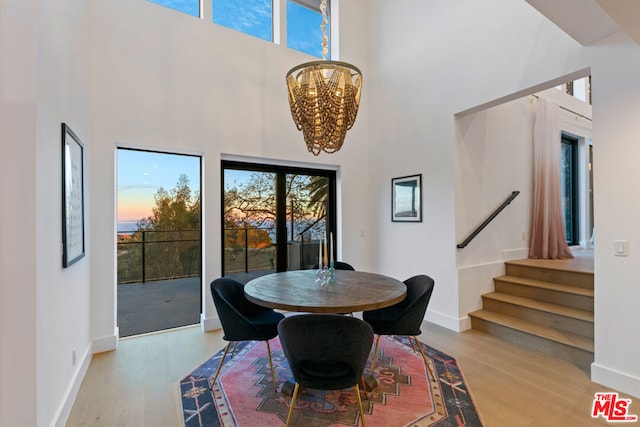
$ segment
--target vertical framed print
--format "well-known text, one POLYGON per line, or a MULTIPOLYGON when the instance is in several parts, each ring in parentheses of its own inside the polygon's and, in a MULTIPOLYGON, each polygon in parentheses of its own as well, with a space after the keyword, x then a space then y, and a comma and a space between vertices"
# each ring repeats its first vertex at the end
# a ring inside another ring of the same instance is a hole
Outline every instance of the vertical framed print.
POLYGON ((422 222, 421 180, 421 174, 395 178, 392 179, 392 222, 422 222))
POLYGON ((84 148, 82 142, 66 123, 62 123, 62 223, 63 257, 63 267, 67 268, 85 256, 84 179, 84 148))

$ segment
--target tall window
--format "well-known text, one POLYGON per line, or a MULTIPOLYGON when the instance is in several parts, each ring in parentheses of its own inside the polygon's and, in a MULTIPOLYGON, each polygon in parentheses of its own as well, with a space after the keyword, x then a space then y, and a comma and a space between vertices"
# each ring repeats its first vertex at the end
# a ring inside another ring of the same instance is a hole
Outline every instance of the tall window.
POLYGON ((213 22, 220 25, 254 36, 269 41, 273 41, 273 9, 272 0, 212 0, 212 6, 213 22))
POLYGON ((335 171, 297 168, 222 161, 223 178, 223 234, 223 275, 233 277, 243 282, 259 275, 280 271, 307 269, 312 268, 318 261, 319 239, 333 232, 335 240, 336 203, 335 198, 335 171))
POLYGON ((575 245, 579 244, 579 228, 578 169, 578 139, 562 133, 561 146, 561 190, 563 215, 566 232, 566 240, 569 245, 575 245))
MULTIPOLYGON (((322 34, 321 27, 322 17, 320 9, 320 0, 287 0, 287 47, 321 58, 322 58, 322 34)), ((326 28, 326 33, 329 38, 328 47, 330 47, 330 5, 328 1, 327 12, 327 17, 329 21, 326 28)), ((330 50, 329 52, 326 59, 330 59, 330 50)))
POLYGON ((200 0, 147 0, 153 3, 160 5, 197 17, 200 17, 200 0))

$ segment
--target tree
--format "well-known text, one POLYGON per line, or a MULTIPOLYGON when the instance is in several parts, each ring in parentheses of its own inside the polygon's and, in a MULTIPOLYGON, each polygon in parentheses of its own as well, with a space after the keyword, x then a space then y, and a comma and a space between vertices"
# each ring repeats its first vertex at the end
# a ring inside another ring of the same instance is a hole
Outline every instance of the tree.
MULTIPOLYGON (((274 237, 276 218, 276 174, 269 172, 253 172, 246 182, 236 183, 227 183, 224 195, 224 218, 226 234, 225 247, 232 247, 237 235, 237 230, 247 227, 254 228, 259 232, 266 229, 274 237)), ((326 208, 328 192, 328 177, 300 174, 287 174, 285 184, 286 212, 289 225, 290 241, 313 239, 313 233, 323 227, 320 220, 326 216, 326 208)))
POLYGON ((181 174, 174 189, 168 191, 160 187, 154 196, 155 203, 151 215, 138 221, 136 230, 126 244, 119 245, 118 266, 118 283, 143 280, 142 268, 144 267, 144 280, 164 279, 199 275, 200 259, 200 210, 201 204, 199 192, 192 192, 188 178, 185 174, 181 174))
POLYGON ((189 179, 185 174, 181 174, 175 188, 168 192, 162 186, 158 189, 154 197, 155 205, 152 209, 152 215, 142 219, 138 223, 138 229, 161 231, 159 230, 199 230, 200 226, 200 196, 199 192, 192 195, 189 179))

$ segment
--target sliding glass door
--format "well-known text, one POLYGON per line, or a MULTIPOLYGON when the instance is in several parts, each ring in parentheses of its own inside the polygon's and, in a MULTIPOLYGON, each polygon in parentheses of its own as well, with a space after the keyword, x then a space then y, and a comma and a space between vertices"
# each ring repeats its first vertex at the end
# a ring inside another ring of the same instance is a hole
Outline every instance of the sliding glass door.
POLYGON ((318 260, 318 241, 332 231, 335 239, 336 200, 335 191, 335 171, 222 161, 223 201, 222 205, 223 231, 222 254, 223 275, 230 276, 244 282, 261 275, 279 271, 306 269, 312 268, 318 260))

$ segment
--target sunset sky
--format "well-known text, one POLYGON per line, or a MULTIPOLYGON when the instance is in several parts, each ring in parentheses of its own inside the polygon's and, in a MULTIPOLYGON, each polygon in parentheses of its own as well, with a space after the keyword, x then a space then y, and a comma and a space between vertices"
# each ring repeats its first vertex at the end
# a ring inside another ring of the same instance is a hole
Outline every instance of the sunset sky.
POLYGON ((151 208, 155 205, 154 196, 160 187, 168 191, 172 190, 176 185, 181 174, 186 174, 189 179, 191 191, 200 191, 200 157, 125 149, 118 149, 118 222, 139 220, 151 214, 151 208))

